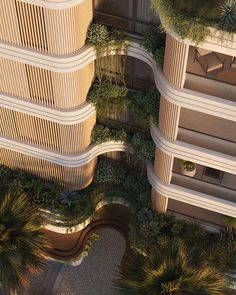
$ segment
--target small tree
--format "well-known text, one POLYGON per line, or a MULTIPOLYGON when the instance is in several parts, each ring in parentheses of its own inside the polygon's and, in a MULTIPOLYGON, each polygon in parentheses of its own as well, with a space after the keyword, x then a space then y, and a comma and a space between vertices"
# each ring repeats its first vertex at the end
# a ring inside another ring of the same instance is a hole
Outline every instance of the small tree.
POLYGON ((6 289, 10 288, 12 294, 15 294, 19 288, 26 288, 29 286, 28 273, 35 275, 41 271, 45 261, 45 251, 48 246, 48 244, 42 230, 42 219, 39 217, 37 209, 29 206, 25 195, 15 196, 13 197, 10 193, 6 193, 5 196, 0 198, 0 289, 6 289))

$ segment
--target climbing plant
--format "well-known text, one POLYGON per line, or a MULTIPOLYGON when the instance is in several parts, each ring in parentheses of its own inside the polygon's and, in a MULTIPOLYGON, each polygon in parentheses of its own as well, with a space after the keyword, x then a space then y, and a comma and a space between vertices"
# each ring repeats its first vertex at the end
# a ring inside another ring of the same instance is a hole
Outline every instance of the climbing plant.
POLYGON ((95 48, 97 53, 96 66, 96 75, 99 81, 106 80, 110 82, 121 83, 125 84, 124 78, 125 72, 125 66, 126 62, 129 43, 127 36, 122 32, 105 26, 100 24, 95 23, 90 26, 87 35, 87 44, 90 44, 96 47, 95 48))

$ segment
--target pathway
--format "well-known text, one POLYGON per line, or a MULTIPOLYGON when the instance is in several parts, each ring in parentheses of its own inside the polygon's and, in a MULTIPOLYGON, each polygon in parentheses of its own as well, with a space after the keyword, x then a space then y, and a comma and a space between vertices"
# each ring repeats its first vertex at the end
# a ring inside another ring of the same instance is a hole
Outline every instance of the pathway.
POLYGON ((32 280, 30 288, 27 295, 112 295, 112 281, 114 278, 114 273, 120 263, 126 248, 126 243, 124 238, 120 232, 110 228, 102 228, 97 231, 100 235, 100 239, 94 242, 88 256, 83 261, 81 265, 77 266, 71 266, 64 264, 53 262, 49 262, 45 271, 40 277, 32 280))

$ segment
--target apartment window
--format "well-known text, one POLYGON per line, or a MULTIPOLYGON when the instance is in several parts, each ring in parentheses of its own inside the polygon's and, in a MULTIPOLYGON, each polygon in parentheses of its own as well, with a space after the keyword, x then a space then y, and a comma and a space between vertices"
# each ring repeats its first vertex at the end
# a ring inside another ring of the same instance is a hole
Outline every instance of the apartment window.
POLYGON ((209 167, 205 167, 203 173, 203 175, 217 180, 218 178, 218 180, 222 180, 223 176, 223 172, 219 170, 209 167))

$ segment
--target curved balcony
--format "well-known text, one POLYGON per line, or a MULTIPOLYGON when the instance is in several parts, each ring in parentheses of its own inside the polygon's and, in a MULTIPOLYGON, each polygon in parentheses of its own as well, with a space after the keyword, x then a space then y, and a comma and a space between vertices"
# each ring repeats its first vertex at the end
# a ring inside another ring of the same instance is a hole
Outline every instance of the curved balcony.
POLYGON ((65 167, 74 168, 80 167, 85 165, 100 155, 106 153, 114 151, 125 151, 126 145, 122 142, 118 142, 112 141, 104 143, 97 145, 91 145, 83 151, 78 154, 71 154, 67 155, 54 152, 21 142, 4 137, 0 137, 0 147, 16 152, 20 153, 59 165, 61 165, 65 167))
POLYGON ((166 139, 161 133, 158 128, 153 125, 151 127, 151 134, 156 146, 160 148, 165 154, 182 159, 188 160, 202 165, 211 167, 220 170, 233 174, 236 174, 236 169, 235 165, 236 161, 236 157, 234 156, 228 155, 224 153, 213 151, 209 149, 191 144, 184 142, 178 140, 174 141, 166 139))
POLYGON ((175 200, 188 204, 219 213, 234 217, 236 217, 236 204, 234 201, 230 201, 208 194, 200 192, 190 188, 182 187, 182 182, 176 182, 176 184, 171 183, 167 184, 162 183, 155 173, 153 166, 148 162, 147 169, 147 173, 149 181, 153 188, 162 195, 175 200))
MULTIPOLYGON (((218 97, 195 91, 183 88, 184 89, 175 87, 168 82, 164 76, 161 68, 156 63, 150 54, 139 45, 136 43, 131 43, 129 48, 128 55, 141 60, 150 66, 153 72, 156 86, 165 99, 176 105, 189 109, 208 114, 236 122, 236 102, 226 100, 218 97)), ((53 57, 45 54, 32 52, 22 48, 11 46, 1 43, 0 46, 0 56, 35 66, 62 73, 72 72, 82 68, 96 59, 96 52, 94 48, 90 46, 86 46, 83 48, 76 54, 64 57, 53 57)), ((0 97, 0 104, 2 103, 0 97)))
POLYGON ((78 5, 82 4, 82 3, 87 0, 18 0, 21 2, 30 4, 35 5, 46 8, 55 9, 62 9, 71 8, 78 5))
POLYGON ((60 124, 65 125, 73 125, 78 124, 85 121, 90 117, 95 115, 95 107, 91 104, 86 102, 82 104, 77 108, 70 109, 68 110, 64 110, 47 106, 27 100, 20 99, 16 97, 4 94, 0 94, 0 106, 4 108, 36 117, 43 119, 60 124))

